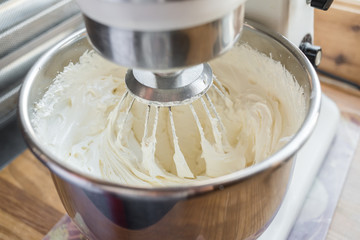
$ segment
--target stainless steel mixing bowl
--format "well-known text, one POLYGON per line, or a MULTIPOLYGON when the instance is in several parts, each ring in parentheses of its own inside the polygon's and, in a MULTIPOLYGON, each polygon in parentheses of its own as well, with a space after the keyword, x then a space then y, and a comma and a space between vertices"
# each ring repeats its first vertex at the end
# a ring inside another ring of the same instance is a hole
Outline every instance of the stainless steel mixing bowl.
POLYGON ((71 61, 77 62, 80 55, 91 47, 86 38, 86 31, 81 31, 59 44, 40 59, 29 73, 22 87, 19 106, 19 112, 24 135, 31 151, 50 169, 58 192, 67 212, 81 230, 91 239, 227 239, 235 239, 256 238, 264 231, 278 210, 285 194, 292 171, 295 155, 312 132, 318 118, 321 94, 319 82, 315 71, 304 55, 283 37, 256 25, 246 25, 240 41, 246 42, 254 48, 280 62, 289 70, 304 89, 307 107, 306 117, 301 127, 289 143, 261 163, 219 178, 203 181, 191 186, 152 188, 131 187, 99 180, 76 172, 68 168, 44 146, 34 131, 31 121, 34 110, 34 103, 40 99, 59 71, 71 61))

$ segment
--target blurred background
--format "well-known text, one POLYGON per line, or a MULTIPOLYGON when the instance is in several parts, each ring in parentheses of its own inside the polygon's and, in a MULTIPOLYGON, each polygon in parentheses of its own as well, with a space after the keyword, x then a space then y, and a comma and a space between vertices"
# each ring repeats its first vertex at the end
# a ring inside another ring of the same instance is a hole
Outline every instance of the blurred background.
POLYGON ((0 169, 2 168, 19 154, 24 151, 26 147, 20 131, 16 116, 16 111, 19 91, 23 80, 27 72, 38 58, 47 50, 63 39, 83 26, 81 15, 77 6, 74 1, 70 0, 5 0, 1 0, 0 3, 0 169))

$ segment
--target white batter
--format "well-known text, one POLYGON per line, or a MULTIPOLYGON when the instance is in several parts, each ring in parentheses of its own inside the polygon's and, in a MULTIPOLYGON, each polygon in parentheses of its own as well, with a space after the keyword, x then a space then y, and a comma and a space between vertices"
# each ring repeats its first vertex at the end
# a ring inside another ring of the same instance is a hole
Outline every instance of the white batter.
POLYGON ((126 70, 106 61, 93 52, 85 52, 78 64, 71 64, 58 75, 43 97, 37 104, 33 123, 40 138, 63 163, 83 173, 114 182, 130 185, 147 186, 190 184, 195 181, 221 176, 260 162, 282 147, 300 127, 305 115, 305 101, 302 90, 293 77, 281 64, 251 49, 245 45, 237 47, 224 56, 211 62, 214 74, 224 87, 219 86, 225 94, 224 98, 213 89, 208 92, 225 128, 224 130, 217 120, 207 99, 198 100, 191 105, 173 107, 170 114, 168 108, 151 107, 145 136, 144 133, 148 106, 134 100, 129 115, 125 114, 132 101, 130 94, 124 96, 125 90, 124 78, 126 70), (209 119, 206 110, 213 114, 209 119))

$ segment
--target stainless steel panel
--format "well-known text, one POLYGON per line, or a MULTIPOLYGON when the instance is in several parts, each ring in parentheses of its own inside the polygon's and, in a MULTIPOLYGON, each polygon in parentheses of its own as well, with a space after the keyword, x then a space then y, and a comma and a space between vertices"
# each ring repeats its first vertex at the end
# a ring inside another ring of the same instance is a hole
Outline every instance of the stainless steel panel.
POLYGON ((52 1, 54 0, 31 1, 12 0, 0 3, 0 103, 0 128, 15 116, 16 109, 19 90, 22 82, 25 75, 40 55, 60 41, 83 26, 81 15, 77 6, 72 0, 52 1))

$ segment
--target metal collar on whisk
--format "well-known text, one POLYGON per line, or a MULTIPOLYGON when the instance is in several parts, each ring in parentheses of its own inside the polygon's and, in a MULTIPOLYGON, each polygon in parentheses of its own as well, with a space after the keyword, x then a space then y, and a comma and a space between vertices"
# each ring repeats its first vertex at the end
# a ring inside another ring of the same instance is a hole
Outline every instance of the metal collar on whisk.
POLYGON ((168 73, 167 72, 157 73, 141 70, 128 70, 125 79, 126 85, 131 94, 141 102, 147 104, 165 107, 170 106, 174 106, 191 102, 197 99, 205 94, 212 84, 213 80, 212 71, 209 64, 201 64, 196 66, 184 69, 180 71, 168 73))

